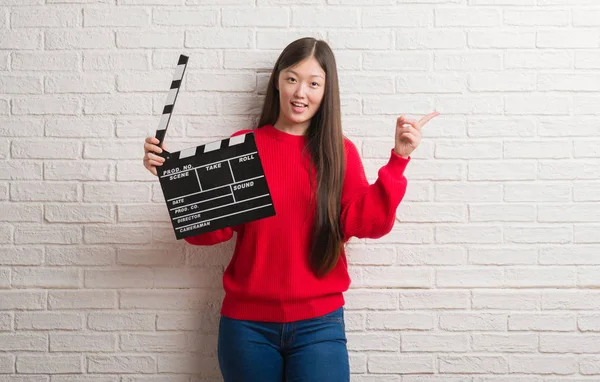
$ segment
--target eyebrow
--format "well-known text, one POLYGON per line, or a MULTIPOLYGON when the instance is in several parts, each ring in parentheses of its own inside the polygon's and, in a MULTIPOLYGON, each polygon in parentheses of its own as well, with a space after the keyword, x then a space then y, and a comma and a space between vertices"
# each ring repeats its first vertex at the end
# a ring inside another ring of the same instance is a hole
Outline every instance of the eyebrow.
MULTIPOLYGON (((299 76, 299 74, 294 71, 290 69, 284 71, 289 72, 290 72, 296 75, 297 76, 299 76)), ((324 76, 320 74, 314 74, 310 77, 319 77, 324 78, 324 76)))

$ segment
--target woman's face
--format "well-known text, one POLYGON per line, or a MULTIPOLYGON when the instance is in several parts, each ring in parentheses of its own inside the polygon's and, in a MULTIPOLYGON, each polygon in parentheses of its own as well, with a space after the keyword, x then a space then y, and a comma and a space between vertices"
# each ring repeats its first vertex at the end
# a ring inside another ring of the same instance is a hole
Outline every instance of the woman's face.
POLYGON ((318 110, 324 95, 325 85, 325 73, 317 61, 314 57, 310 57, 295 65, 282 70, 279 74, 277 85, 279 91, 280 111, 279 120, 287 125, 293 125, 302 124, 308 127, 310 120, 318 110))

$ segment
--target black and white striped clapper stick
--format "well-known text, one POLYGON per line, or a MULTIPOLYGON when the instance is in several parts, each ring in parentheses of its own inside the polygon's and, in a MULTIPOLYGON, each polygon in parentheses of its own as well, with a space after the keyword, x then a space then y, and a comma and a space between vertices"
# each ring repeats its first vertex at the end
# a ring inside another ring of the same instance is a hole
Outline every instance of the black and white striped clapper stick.
MULTIPOLYGON (((168 126, 179 91, 188 61, 189 57, 184 55, 180 55, 176 69, 174 73, 169 92, 167 98, 155 137, 159 140, 158 146, 160 147, 164 140, 168 126)), ((164 148, 163 151, 160 155, 168 159, 169 154, 164 148)))
MULTIPOLYGON (((163 150, 164 163, 157 167, 159 180, 177 240, 183 238, 274 216, 275 210, 259 155, 254 132, 244 134, 171 153, 163 150)), ((188 61, 188 57, 181 55, 178 63, 156 135, 162 145, 173 109, 188 61)))

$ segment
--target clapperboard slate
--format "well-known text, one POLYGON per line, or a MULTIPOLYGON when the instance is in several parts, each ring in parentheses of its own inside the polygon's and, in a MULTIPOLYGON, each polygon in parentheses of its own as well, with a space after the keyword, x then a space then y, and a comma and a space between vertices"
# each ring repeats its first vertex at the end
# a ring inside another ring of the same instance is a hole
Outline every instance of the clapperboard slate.
MULTIPOLYGON (((161 155, 165 160, 162 166, 157 167, 159 180, 177 240, 183 238, 276 215, 256 145, 254 133, 248 133, 176 152, 163 151, 161 155)), ((163 141, 187 64, 189 58, 181 54, 156 135, 161 145, 163 141)))

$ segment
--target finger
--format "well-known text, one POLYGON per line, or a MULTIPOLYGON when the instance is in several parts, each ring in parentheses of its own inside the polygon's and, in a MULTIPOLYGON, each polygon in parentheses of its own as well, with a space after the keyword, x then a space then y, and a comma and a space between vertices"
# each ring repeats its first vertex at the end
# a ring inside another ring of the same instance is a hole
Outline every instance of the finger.
POLYGON ((163 150, 159 147, 153 144, 145 143, 144 146, 144 150, 146 153, 151 152, 162 153, 163 150))
POLYGON ((147 137, 145 140, 146 143, 157 145, 160 143, 158 139, 155 137, 147 137))
POLYGON ((413 134, 409 133, 405 133, 400 136, 400 141, 404 143, 407 143, 414 147, 416 147, 417 146, 419 142, 419 138, 413 134))
POLYGON ((156 167, 158 166, 162 166, 163 164, 163 163, 153 160, 149 160, 145 163, 147 163, 152 166, 156 167))
POLYGON ((405 125, 404 125, 398 129, 398 134, 401 134, 407 132, 417 135, 420 134, 419 130, 415 127, 411 125, 407 124, 405 125))
POLYGON ((425 116, 418 121, 418 125, 421 127, 435 117, 440 114, 442 114, 436 111, 425 116))
POLYGON ((145 156, 147 159, 156 161, 162 164, 163 162, 164 164, 165 159, 157 155, 151 153, 147 153, 145 156))

